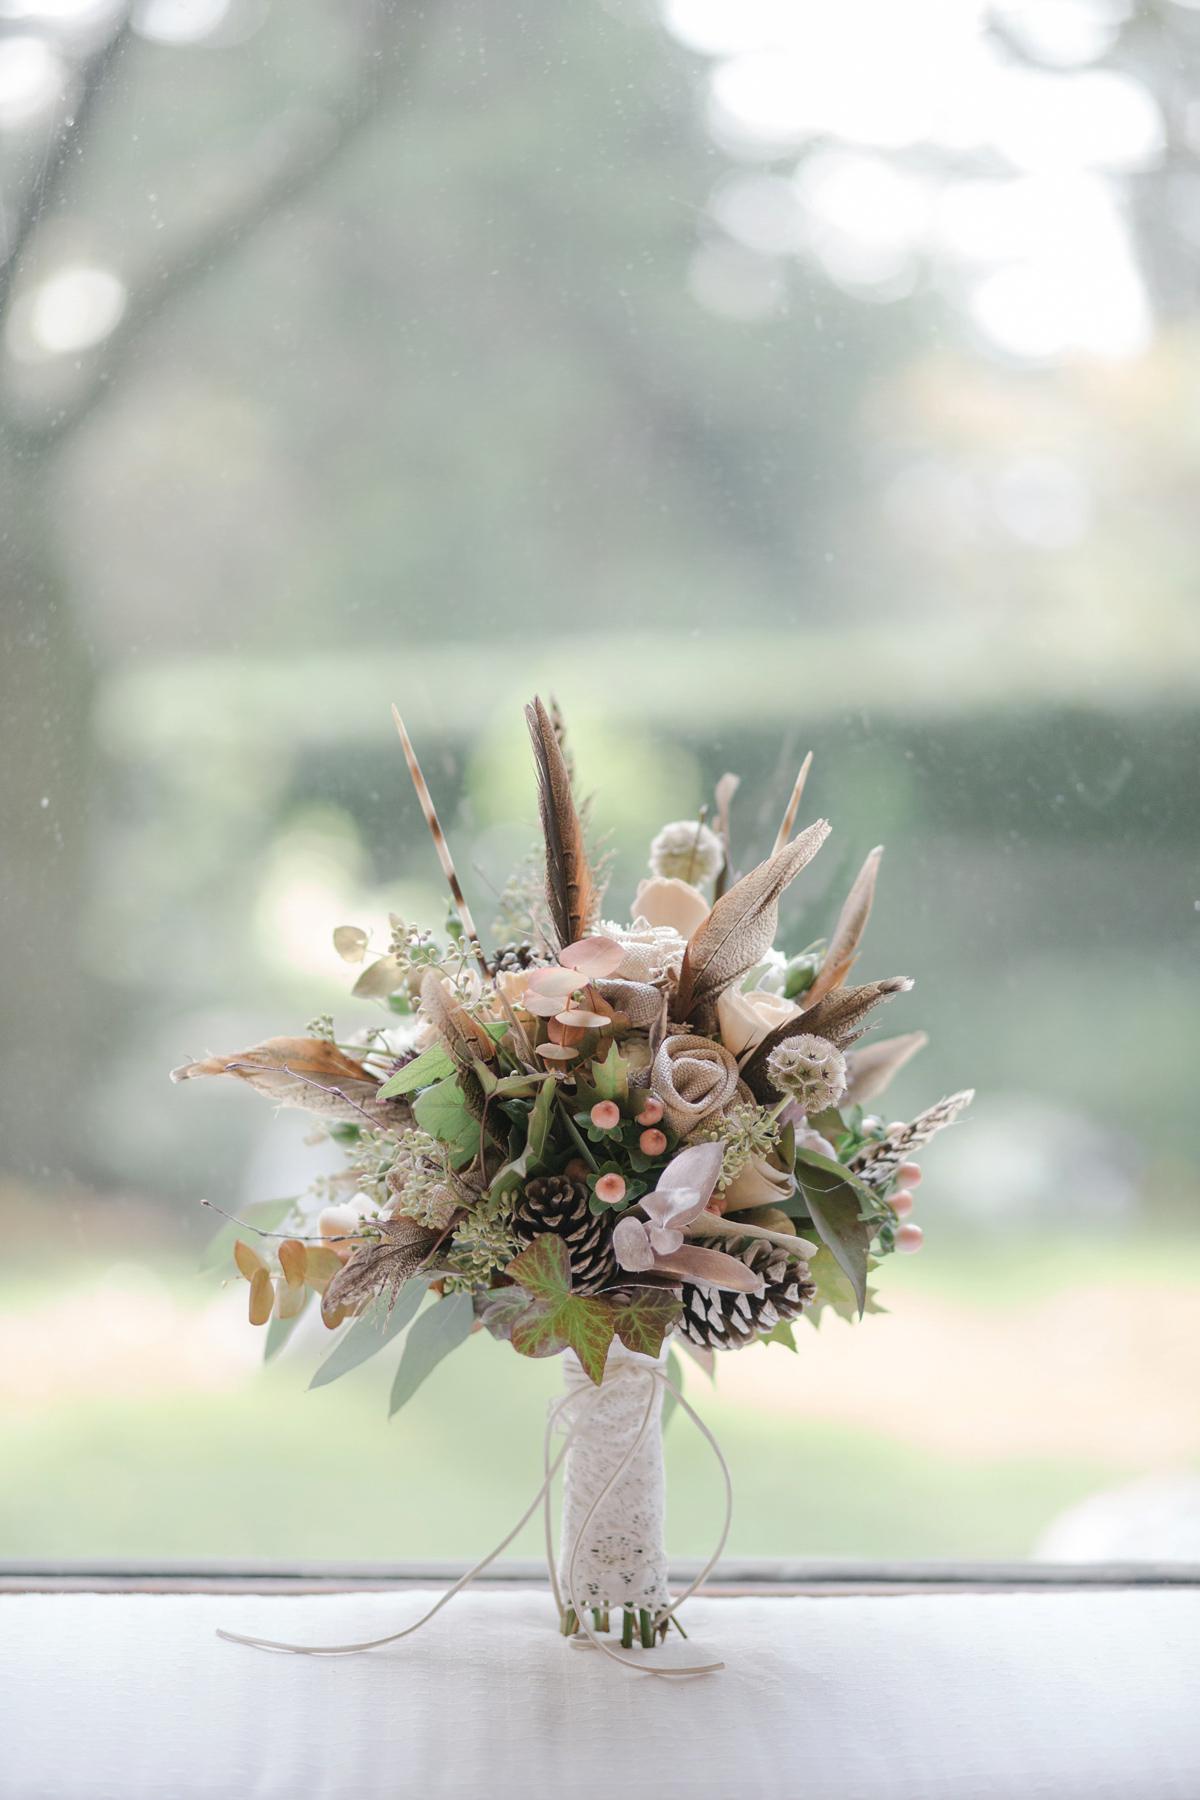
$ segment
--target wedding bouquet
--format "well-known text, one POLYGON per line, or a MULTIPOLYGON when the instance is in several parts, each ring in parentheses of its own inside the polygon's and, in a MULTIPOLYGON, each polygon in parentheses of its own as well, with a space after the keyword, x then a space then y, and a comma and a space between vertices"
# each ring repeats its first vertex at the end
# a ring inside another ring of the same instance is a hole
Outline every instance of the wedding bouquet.
POLYGON ((913 984, 905 977, 849 982, 871 906, 881 850, 866 858, 829 940, 789 957, 774 948, 780 897, 820 849, 831 828, 822 819, 791 837, 811 757, 802 768, 770 856, 738 879, 731 868, 730 811, 737 777, 722 778, 712 814, 663 826, 626 922, 606 916, 602 862, 593 854, 558 711, 536 699, 528 709, 545 857, 509 882, 496 950, 483 949, 412 746, 397 714, 405 755, 453 897, 445 940, 393 917, 391 943, 376 954, 359 926, 339 926, 333 944, 347 963, 363 965, 353 993, 380 1001, 387 1021, 341 1043, 327 1017, 297 1036, 177 1068, 173 1079, 230 1074, 283 1105, 305 1107, 345 1150, 345 1169, 251 1224, 258 1243, 232 1243, 254 1325, 270 1325, 269 1350, 279 1345, 316 1292, 326 1327, 348 1326, 313 1380, 323 1385, 406 1333, 391 1400, 394 1413, 443 1356, 481 1327, 527 1358, 567 1353, 568 1418, 579 1430, 567 1471, 563 1577, 570 1630, 620 1604, 649 1645, 669 1614, 661 1532, 661 1446, 654 1441, 673 1341, 702 1361, 762 1339, 795 1348, 792 1321, 830 1308, 848 1319, 872 1307, 869 1272, 879 1257, 920 1244, 904 1179, 909 1158, 972 1097, 956 1093, 907 1123, 888 1125, 863 1109, 926 1041, 923 1032, 863 1044, 872 1011, 913 984), (626 1375, 666 1370, 641 1413, 626 1375), (591 1432, 581 1429, 588 1389, 594 1388, 591 1432))

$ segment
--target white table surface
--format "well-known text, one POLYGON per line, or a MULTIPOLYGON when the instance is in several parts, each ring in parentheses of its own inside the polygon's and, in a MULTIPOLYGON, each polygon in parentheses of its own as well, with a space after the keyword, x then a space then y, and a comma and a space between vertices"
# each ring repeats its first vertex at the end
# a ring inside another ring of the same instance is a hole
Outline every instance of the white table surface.
POLYGON ((631 1794, 678 1800, 1200 1800, 1200 1590, 692 1600, 682 1615, 689 1632, 726 1659, 724 1673, 687 1680, 659 1681, 572 1647, 557 1634, 549 1597, 536 1592, 474 1591, 457 1598, 414 1638, 356 1658, 320 1659, 264 1653, 217 1640, 216 1627, 304 1642, 341 1642, 381 1635, 417 1618, 430 1597, 414 1591, 306 1597, 118 1594, 17 1594, 0 1597, 0 1796, 8 1800, 388 1800, 412 1795, 472 1800, 608 1800, 631 1794))

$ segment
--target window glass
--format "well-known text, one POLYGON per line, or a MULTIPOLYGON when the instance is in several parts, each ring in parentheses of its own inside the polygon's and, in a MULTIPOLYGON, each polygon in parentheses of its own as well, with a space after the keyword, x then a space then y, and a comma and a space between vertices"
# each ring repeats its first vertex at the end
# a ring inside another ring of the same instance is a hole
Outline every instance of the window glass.
MULTIPOLYGON (((886 1027, 931 1038, 879 1104, 895 1119, 972 1085, 974 1107, 928 1150, 916 1211, 926 1244, 878 1271, 879 1315, 723 1359, 716 1389, 688 1378, 734 1469, 737 1553, 928 1557, 1199 1556, 1197 1036, 1200 350, 1200 10, 1133 11, 1119 0, 696 0, 347 5, 321 0, 10 0, 0 8, 0 630, 3 634, 0 1286, 0 1555, 465 1556, 489 1547, 534 1491, 544 1409, 559 1369, 474 1337, 389 1426, 385 1359, 308 1394, 323 1332, 312 1318, 265 1368, 242 1286, 194 1273, 214 1214, 297 1193, 336 1162, 337 1147, 231 1081, 170 1086, 171 1066, 335 1017, 345 1035, 379 1020, 330 940, 348 922, 387 942, 389 913, 440 929, 446 891, 388 715, 401 706, 479 920, 533 840, 535 798, 521 703, 556 693, 612 852, 612 908, 624 914, 659 826, 694 814, 735 771, 734 860, 744 869, 769 850, 802 756, 815 753, 804 807, 835 830, 782 912, 790 950, 827 934, 866 851, 887 845, 860 971, 913 977, 886 1027)), ((668 1437, 673 1549, 707 1553, 720 1500, 703 1443, 675 1423, 668 1437)))

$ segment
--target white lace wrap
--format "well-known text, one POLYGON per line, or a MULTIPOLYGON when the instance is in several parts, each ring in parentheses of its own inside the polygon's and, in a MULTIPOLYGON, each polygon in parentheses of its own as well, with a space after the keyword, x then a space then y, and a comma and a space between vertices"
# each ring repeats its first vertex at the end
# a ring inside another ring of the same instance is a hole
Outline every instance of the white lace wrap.
POLYGON ((572 1593, 582 1607, 641 1608, 656 1611, 670 1603, 664 1542, 665 1487, 661 1419, 663 1387, 649 1372, 665 1368, 667 1347, 659 1360, 631 1352, 616 1338, 609 1351, 599 1395, 572 1351, 563 1354, 564 1382, 569 1398, 562 1415, 566 1424, 587 1413, 566 1453, 558 1576, 565 1601, 572 1604, 572 1593), (645 1431, 630 1463, 593 1513, 595 1502, 646 1424, 645 1431))

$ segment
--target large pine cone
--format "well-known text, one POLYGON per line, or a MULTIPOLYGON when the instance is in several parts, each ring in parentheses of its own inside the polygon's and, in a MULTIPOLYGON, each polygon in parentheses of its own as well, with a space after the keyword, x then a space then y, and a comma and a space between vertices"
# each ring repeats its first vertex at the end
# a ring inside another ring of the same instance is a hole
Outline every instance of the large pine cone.
POLYGON ((515 1237, 525 1246, 538 1236, 552 1232, 562 1237, 568 1246, 573 1290, 586 1294, 594 1293, 615 1276, 616 1265, 611 1246, 612 1216, 607 1212, 598 1215, 591 1213, 587 1184, 561 1175, 529 1180, 516 1202, 511 1223, 515 1237))
MULTIPOLYGON (((816 1296, 816 1286, 810 1277, 807 1264, 782 1247, 754 1237, 737 1255, 764 1280, 763 1294, 748 1294, 683 1282, 683 1313, 677 1329, 697 1346, 719 1350, 740 1348, 760 1334, 770 1332, 779 1321, 794 1319, 816 1296)), ((710 1246, 728 1252, 730 1240, 714 1240, 710 1246)), ((689 1244, 705 1240, 689 1238, 689 1244)))

